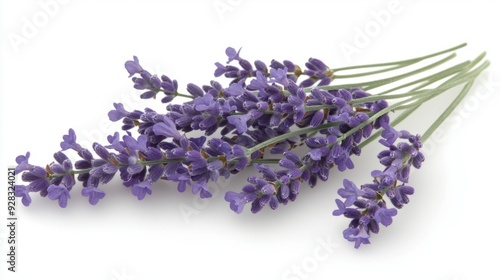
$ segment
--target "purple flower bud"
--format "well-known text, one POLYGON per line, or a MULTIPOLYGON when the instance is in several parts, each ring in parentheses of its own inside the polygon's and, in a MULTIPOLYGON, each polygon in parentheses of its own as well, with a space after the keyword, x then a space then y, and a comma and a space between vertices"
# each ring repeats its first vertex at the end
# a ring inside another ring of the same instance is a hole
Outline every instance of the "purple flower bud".
POLYGON ((261 71, 262 72, 267 73, 268 71, 267 67, 265 63, 259 60, 255 60, 257 61, 254 61, 255 69, 256 67, 257 71, 261 71))
POLYGON ((287 169, 292 169, 297 167, 296 162, 295 164, 292 160, 285 158, 284 158, 279 161, 279 166, 280 166, 287 169))
POLYGON ((290 189, 288 185, 282 185, 280 188, 280 197, 283 199, 287 199, 289 197, 290 193, 290 189))
POLYGON ((323 110, 317 110, 313 115, 311 119, 310 124, 312 127, 316 127, 320 125, 323 121, 325 114, 323 110))
POLYGON ((265 187, 264 185, 260 191, 263 195, 273 195, 275 192, 275 188, 274 186, 270 184, 266 184, 265 187))
POLYGON ((245 70, 250 73, 254 72, 253 71, 253 68, 251 63, 248 61, 244 59, 240 59, 239 62, 240 66, 245 70))
POLYGON ((271 196, 270 199, 269 204, 271 209, 274 210, 278 208, 279 202, 276 196, 271 196))
POLYGON ((290 187, 290 192, 291 194, 295 194, 295 195, 299 193, 300 191, 300 183, 301 185, 300 181, 296 180, 295 180, 291 182, 290 187))

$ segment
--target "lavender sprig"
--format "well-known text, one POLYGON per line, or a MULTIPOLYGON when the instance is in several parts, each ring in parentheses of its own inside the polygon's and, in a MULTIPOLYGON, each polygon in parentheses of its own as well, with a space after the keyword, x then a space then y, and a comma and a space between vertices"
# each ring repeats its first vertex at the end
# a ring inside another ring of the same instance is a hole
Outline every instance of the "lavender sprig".
POLYGON ((414 193, 414 188, 408 185, 411 167, 420 168, 424 158, 423 154, 420 151, 422 144, 418 135, 412 135, 407 131, 397 131, 387 123, 383 123, 383 127, 382 138, 379 142, 387 148, 378 154, 379 162, 384 166, 384 170, 374 170, 371 174, 373 178, 372 183, 362 185, 359 189, 352 181, 344 180, 344 187, 338 190, 338 194, 345 200, 335 199, 338 209, 332 212, 336 216, 343 215, 348 218, 352 219, 348 228, 344 232, 344 236, 347 240, 355 243, 357 249, 362 244, 369 244, 370 233, 379 233, 379 224, 388 227, 392 222, 392 217, 397 214, 396 208, 389 208, 384 198, 390 200, 393 206, 399 209, 409 202, 409 196, 414 193), (402 139, 407 141, 403 142, 395 143, 397 139, 402 139))

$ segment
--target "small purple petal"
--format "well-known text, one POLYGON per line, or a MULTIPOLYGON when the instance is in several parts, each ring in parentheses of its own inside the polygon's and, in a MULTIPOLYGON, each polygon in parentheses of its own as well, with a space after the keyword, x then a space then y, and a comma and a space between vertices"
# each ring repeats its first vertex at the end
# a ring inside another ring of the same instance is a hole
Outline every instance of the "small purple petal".
POLYGON ((374 217, 377 222, 380 223, 385 226, 389 226, 392 222, 392 217, 396 215, 397 214, 397 210, 393 208, 389 209, 388 209, 384 207, 382 208, 380 208, 375 212, 374 217))
POLYGON ((177 140, 179 140, 182 136, 177 129, 175 124, 170 118, 166 117, 165 117, 161 123, 158 123, 153 126, 153 132, 158 135, 161 135, 167 137, 171 137, 177 140))
POLYGON ((18 165, 17 167, 16 165, 15 172, 16 174, 20 174, 22 171, 31 170, 33 167, 33 165, 29 164, 29 162, 30 152, 27 152, 25 156, 21 155, 17 157, 16 158, 16 162, 18 165))
POLYGON ((82 195, 89 198, 89 203, 92 205, 96 205, 99 201, 100 199, 104 198, 105 194, 103 191, 97 188, 93 187, 85 187, 87 188, 83 188, 81 192, 82 195))
POLYGON ((144 181, 140 183, 133 186, 132 189, 132 194, 136 196, 138 199, 139 200, 143 200, 146 195, 147 194, 151 195, 152 193, 152 191, 150 187, 150 183, 148 181, 144 181))
POLYGON ((73 129, 70 128, 67 135, 63 135, 63 142, 60 143, 60 146, 63 151, 70 149, 72 149, 76 151, 76 152, 80 152, 83 148, 78 144, 76 142, 76 134, 73 129))
POLYGON ((229 63, 234 60, 240 60, 239 54, 241 50, 241 48, 237 51, 233 48, 232 47, 228 47, 225 52, 228 57, 228 59, 227 63, 229 63))
POLYGON ((129 74, 129 78, 133 76, 135 74, 139 73, 143 71, 143 68, 140 66, 138 58, 135 56, 133 56, 133 61, 126 61, 125 66, 126 69, 130 75, 129 74))
POLYGON ((250 115, 248 114, 244 114, 246 115, 236 115, 228 116, 227 119, 229 123, 234 125, 236 128, 239 134, 243 134, 244 133, 248 130, 248 126, 247 122, 250 118, 250 115))
POLYGON ((59 206, 63 208, 67 206, 68 199, 72 198, 71 197, 68 190, 65 186, 57 185, 50 185, 47 190, 49 199, 54 200, 58 200, 59 206))
POLYGON ((332 215, 337 216, 343 215, 346 211, 346 208, 344 204, 341 200, 337 199, 335 201, 337 205, 338 209, 333 211, 332 215))
POLYGON ((23 205, 28 206, 29 206, 32 200, 29 194, 29 187, 22 185, 16 185, 14 186, 15 192, 15 196, 18 197, 22 197, 22 201, 23 205))

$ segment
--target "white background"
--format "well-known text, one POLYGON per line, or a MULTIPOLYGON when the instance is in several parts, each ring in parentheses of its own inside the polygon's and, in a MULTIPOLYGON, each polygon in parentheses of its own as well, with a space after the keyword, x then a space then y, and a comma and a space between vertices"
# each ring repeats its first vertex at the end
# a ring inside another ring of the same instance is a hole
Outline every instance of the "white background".
MULTIPOLYGON (((442 128, 442 134, 427 145, 427 159, 422 169, 412 172, 411 184, 417 189, 410 204, 400 211, 393 224, 371 238, 372 244, 357 250, 341 237, 348 220, 331 215, 337 190, 344 178, 349 178, 359 185, 369 180, 370 171, 379 167, 375 156, 380 147, 371 144, 355 162, 356 169, 345 173, 333 172, 329 181, 311 189, 304 187, 297 201, 274 211, 267 209, 255 216, 247 211, 240 215, 232 213, 223 198, 225 190, 240 190, 251 171, 212 186, 219 190, 212 200, 201 202, 188 193, 179 194, 171 183, 155 184, 152 195, 140 202, 116 180, 103 188, 108 195, 96 206, 91 206, 75 186, 68 208, 60 209, 56 202, 33 195, 32 206, 18 206, 18 273, 6 271, 6 190, 0 192, 2 209, 0 279, 271 279, 388 279, 490 279, 499 272, 493 258, 500 250, 498 240, 498 184, 497 109, 499 102, 497 5, 495 1, 359 1, 261 1, 239 0, 180 1, 61 1, 47 9, 43 4, 52 1, 13 1, 1 1, 1 173, 4 186, 6 167, 15 165, 15 156, 31 151, 31 162, 42 166, 50 161, 68 127, 74 128, 82 141, 98 140, 114 131, 106 116, 113 102, 123 102, 128 108, 163 107, 157 101, 139 99, 122 64, 136 54, 144 67, 155 73, 164 73, 178 80, 182 89, 189 82, 206 85, 213 77, 214 61, 226 62, 224 51, 227 46, 243 47, 241 55, 250 60, 290 59, 301 65, 311 56, 320 58, 332 67, 390 61, 415 57, 467 42, 469 46, 459 52, 455 63, 470 59, 486 50, 492 64, 465 102, 442 128), (342 50, 348 44, 357 50, 350 55, 342 50), (367 28, 370 34, 363 42, 358 38, 367 28), (377 23, 376 18, 385 12, 391 16, 377 23), (324 249, 324 242, 333 242, 332 248, 324 249), (301 270, 303 274, 293 274, 292 267, 301 270), (183 215, 180 209, 192 209, 183 215)), ((436 100, 405 123, 405 128, 421 134, 457 90, 452 90, 448 98, 436 100)))

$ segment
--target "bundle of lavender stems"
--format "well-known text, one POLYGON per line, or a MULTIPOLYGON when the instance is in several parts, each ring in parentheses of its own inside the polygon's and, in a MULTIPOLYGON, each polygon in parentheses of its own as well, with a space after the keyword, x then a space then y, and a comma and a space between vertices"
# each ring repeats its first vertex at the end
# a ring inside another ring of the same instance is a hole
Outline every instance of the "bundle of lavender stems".
POLYGON ((46 166, 31 164, 29 152, 17 157, 15 170, 23 184, 15 184, 15 194, 28 207, 35 193, 58 202, 64 209, 73 195, 80 192, 93 206, 106 196, 104 185, 113 182, 109 187, 117 187, 116 178, 140 201, 153 193, 152 184, 160 180, 165 182, 154 187, 176 187, 179 192, 189 191, 205 199, 210 199, 209 184, 223 178, 230 178, 250 167, 259 172, 247 178, 247 184, 238 189, 226 192, 224 198, 233 212, 241 213, 247 204, 253 214, 266 207, 275 208, 296 201, 304 184, 314 188, 319 180, 327 181, 331 175, 342 176, 339 172, 354 168, 353 157, 360 156, 364 147, 375 140, 381 149, 378 157, 380 164, 371 173, 373 180, 360 185, 346 178, 338 190, 339 198, 332 198, 333 216, 346 216, 350 221, 342 235, 357 248, 362 244, 369 244, 370 235, 378 233, 381 225, 388 227, 399 210, 408 202, 415 189, 408 184, 412 169, 419 169, 424 161, 423 144, 468 93, 474 81, 489 64, 484 53, 473 60, 446 66, 456 55, 455 51, 467 45, 462 44, 449 49, 417 58, 387 63, 331 68, 319 59, 310 58, 303 68, 289 60, 273 60, 268 64, 256 59, 253 63, 240 56, 240 51, 230 47, 226 49, 227 63, 215 63, 215 77, 225 77, 226 85, 214 80, 203 86, 189 83, 185 90, 179 90, 179 82, 165 75, 158 76, 145 70, 135 56, 124 64, 135 89, 139 90, 143 99, 153 98, 167 105, 164 111, 158 112, 148 108, 128 111, 118 102, 108 114, 110 121, 123 123, 122 130, 107 137, 108 143, 93 143, 92 147, 82 147, 78 142, 76 133, 72 128, 62 137, 61 150, 54 153, 54 160, 46 166), (450 104, 443 104, 443 112, 422 135, 394 127, 428 101, 453 88, 461 89, 450 104), (350 79, 357 79, 356 83, 341 83, 350 79))

